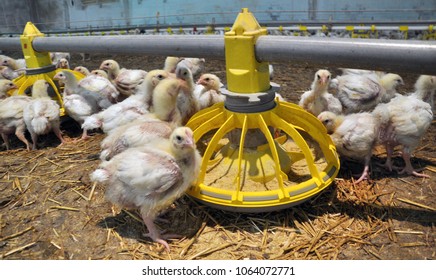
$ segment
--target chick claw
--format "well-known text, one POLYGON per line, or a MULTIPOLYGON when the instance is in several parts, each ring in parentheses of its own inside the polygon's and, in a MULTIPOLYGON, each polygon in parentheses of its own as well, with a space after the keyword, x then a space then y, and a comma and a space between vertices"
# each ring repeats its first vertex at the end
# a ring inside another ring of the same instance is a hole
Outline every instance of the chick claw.
POLYGON ((430 178, 430 176, 426 174, 420 173, 419 173, 416 171, 407 167, 402 170, 398 172, 398 174, 402 174, 407 173, 405 174, 413 175, 417 177, 428 178, 430 178))

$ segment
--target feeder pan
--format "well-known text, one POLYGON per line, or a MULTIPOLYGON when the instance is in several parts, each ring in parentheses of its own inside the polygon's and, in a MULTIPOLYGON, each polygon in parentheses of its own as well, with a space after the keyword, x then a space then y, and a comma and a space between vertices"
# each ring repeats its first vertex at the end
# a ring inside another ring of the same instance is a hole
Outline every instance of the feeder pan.
MULTIPOLYGON (((44 34, 39 31, 31 22, 28 22, 25 27, 23 34, 20 36, 20 40, 24 57, 26 62, 27 67, 24 74, 13 80, 13 82, 17 85, 18 89, 16 94, 21 95, 26 94, 26 92, 38 79, 46 80, 49 84, 49 95, 60 105, 60 116, 65 116, 65 111, 59 85, 52 80, 55 74, 60 71, 69 71, 73 73, 78 80, 79 80, 85 77, 82 73, 68 69, 56 69, 56 66, 52 64, 50 56, 48 52, 38 52, 33 49, 32 42, 35 37, 44 37, 44 34)), ((9 92, 11 96, 14 90, 9 92)))
POLYGON ((231 31, 226 33, 225 40, 227 79, 229 90, 225 90, 226 101, 203 110, 194 115, 186 125, 194 131, 194 138, 202 155, 202 161, 199 175, 195 184, 186 193, 202 203, 218 209, 240 212, 261 212, 279 210, 300 204, 322 191, 333 182, 340 168, 339 158, 336 149, 325 128, 318 119, 295 104, 279 101, 275 96, 280 86, 269 82, 268 63, 259 63, 254 58, 254 44, 258 35, 266 35, 266 30, 261 29, 254 17, 245 7, 237 18, 231 31))

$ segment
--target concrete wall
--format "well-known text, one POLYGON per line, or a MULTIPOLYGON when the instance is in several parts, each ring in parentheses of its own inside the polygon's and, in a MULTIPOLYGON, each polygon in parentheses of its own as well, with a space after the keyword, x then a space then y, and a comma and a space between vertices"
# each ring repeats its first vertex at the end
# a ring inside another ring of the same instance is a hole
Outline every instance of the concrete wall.
POLYGON ((242 7, 248 7, 255 15, 261 24, 270 25, 288 22, 317 22, 322 23, 340 21, 356 22, 363 21, 397 21, 395 22, 422 20, 436 22, 436 0, 338 0, 334 1, 320 0, 296 0, 292 1, 278 0, 263 1, 259 0, 233 0, 211 1, 189 0, 0 0, 0 33, 21 32, 26 22, 31 20, 43 32, 71 29, 98 28, 115 28, 127 26, 139 26, 170 25, 177 27, 188 24, 202 26, 213 24, 222 24, 231 25, 242 7))

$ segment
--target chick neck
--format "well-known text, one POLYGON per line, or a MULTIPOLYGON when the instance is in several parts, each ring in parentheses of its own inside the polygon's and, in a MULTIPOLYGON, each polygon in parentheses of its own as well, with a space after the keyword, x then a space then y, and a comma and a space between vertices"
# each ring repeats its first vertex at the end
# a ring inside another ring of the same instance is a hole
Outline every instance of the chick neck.
POLYGON ((431 76, 422 75, 416 83, 415 86, 416 89, 415 92, 411 94, 418 99, 422 100, 426 100, 430 95, 435 94, 436 89, 436 85, 431 80, 435 78, 431 76))
POLYGON ((66 78, 63 82, 64 82, 65 85, 64 90, 64 94, 68 95, 74 93, 78 87, 78 81, 77 79, 72 73, 68 72, 65 71, 64 74, 66 78))
POLYGON ((318 80, 316 80, 311 84, 312 94, 315 96, 320 96, 325 93, 326 93, 329 85, 329 83, 327 82, 323 84, 318 80))
POLYGON ((108 69, 108 76, 110 80, 115 80, 118 75, 120 71, 120 69, 118 65, 115 65, 114 68, 112 68, 108 69))
POLYGON ((153 102, 153 112, 158 119, 164 121, 172 122, 175 116, 176 112, 176 106, 177 94, 173 96, 174 95, 166 93, 158 94, 154 93, 152 98, 153 102))
POLYGON ((423 89, 418 89, 413 93, 410 95, 420 100, 425 100, 432 94, 434 94, 434 91, 431 91, 423 89))

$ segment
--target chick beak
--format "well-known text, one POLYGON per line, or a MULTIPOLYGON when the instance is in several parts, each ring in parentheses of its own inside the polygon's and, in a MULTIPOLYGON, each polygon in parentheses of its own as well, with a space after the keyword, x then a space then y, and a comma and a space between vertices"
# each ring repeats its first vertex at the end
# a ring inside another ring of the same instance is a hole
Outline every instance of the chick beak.
POLYGON ((195 144, 193 140, 193 138, 188 137, 185 142, 184 145, 185 148, 192 148, 196 145, 195 144))
POLYGON ((323 77, 325 76, 321 77, 320 82, 321 85, 326 85, 327 83, 327 77, 323 77))
POLYGON ((14 84, 14 85, 11 86, 10 89, 18 89, 18 86, 14 84))

